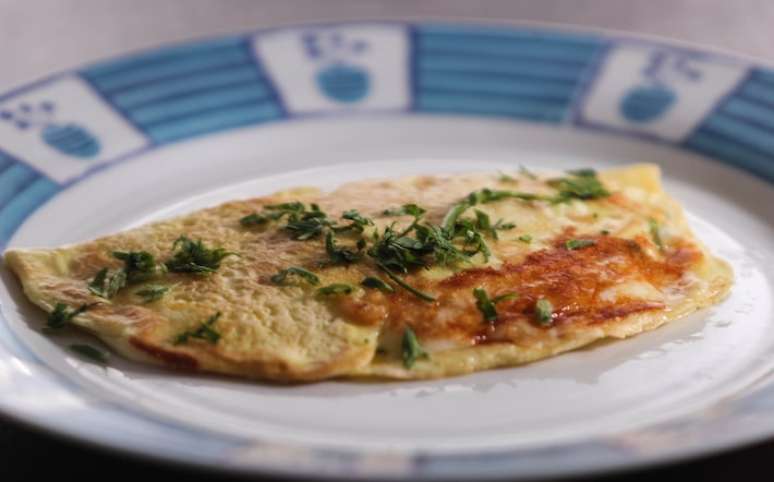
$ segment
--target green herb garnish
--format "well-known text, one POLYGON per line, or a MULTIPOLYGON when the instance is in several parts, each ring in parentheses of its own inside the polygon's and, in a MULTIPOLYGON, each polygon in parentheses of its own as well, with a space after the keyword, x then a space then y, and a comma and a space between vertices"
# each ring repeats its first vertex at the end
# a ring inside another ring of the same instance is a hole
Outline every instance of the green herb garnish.
POLYGON ((502 301, 514 299, 518 296, 517 293, 509 293, 501 295, 491 299, 483 288, 478 287, 473 290, 473 294, 476 299, 476 306, 482 314, 485 322, 492 322, 497 319, 496 304, 502 301))
POLYGON ((473 294, 476 299, 476 306, 482 314, 485 322, 494 322, 497 318, 497 314, 494 303, 489 298, 485 290, 481 287, 473 289, 473 294))
POLYGON ((575 250, 584 248, 596 244, 596 241, 588 239, 570 239, 565 242, 565 248, 569 250, 575 250))
POLYGON ((415 204, 405 204, 399 208, 390 209, 383 211, 382 215, 391 216, 401 216, 408 215, 412 216, 416 218, 420 218, 425 214, 426 210, 415 204))
POLYGON ((428 294, 422 292, 411 286, 389 270, 386 266, 379 264, 378 265, 385 273, 391 280, 406 290, 410 292, 419 298, 425 301, 431 302, 436 300, 436 298, 428 294))
POLYGON ((343 226, 335 226, 331 228, 337 232, 344 232, 351 231, 361 233, 365 230, 366 227, 375 225, 372 220, 359 214, 358 210, 348 210, 343 213, 341 218, 352 222, 350 224, 343 226))
POLYGON ((498 220, 495 224, 492 224, 489 216, 481 210, 474 210, 475 216, 475 225, 478 230, 489 235, 492 238, 496 240, 498 239, 497 231, 502 230, 510 230, 517 226, 513 223, 504 223, 502 219, 498 220))
POLYGON ((362 280, 360 284, 365 287, 374 289, 378 289, 382 291, 392 293, 395 291, 393 287, 384 281, 379 278, 375 277, 367 277, 362 280))
POLYGON ((290 232, 293 239, 302 241, 314 238, 322 234, 326 228, 334 226, 335 223, 329 219, 325 213, 319 210, 319 207, 313 204, 312 210, 304 213, 297 217, 291 217, 284 229, 290 232))
POLYGON ((479 204, 484 204, 509 199, 516 199, 524 201, 549 200, 552 199, 545 196, 535 194, 516 191, 496 190, 486 188, 481 190, 472 192, 463 199, 457 203, 447 212, 442 221, 442 227, 447 230, 451 229, 463 213, 468 209, 479 204))
POLYGON ((428 353, 424 351, 417 338, 415 333, 410 327, 406 327, 403 334, 401 346, 402 348, 402 353, 403 363, 405 368, 411 369, 418 358, 429 358, 428 353))
POLYGON ((609 196, 610 193, 599 180, 596 175, 596 172, 590 169, 584 169, 569 172, 570 176, 566 177, 549 180, 548 184, 559 191, 558 195, 551 201, 557 203, 566 202, 575 199, 586 200, 597 199, 609 196))
POLYGON ((221 316, 221 312, 217 312, 207 320, 194 330, 189 330, 178 335, 173 341, 174 346, 186 343, 190 339, 200 339, 212 344, 216 344, 222 336, 215 330, 214 325, 221 316))
POLYGON ((229 252, 222 248, 218 248, 212 249, 205 246, 201 240, 194 241, 183 235, 178 238, 173 244, 173 256, 164 263, 166 267, 170 272, 204 274, 208 274, 216 271, 220 266, 221 261, 228 256, 236 256, 236 253, 229 252))
POLYGON ((290 267, 280 271, 269 279, 274 283, 280 285, 284 283, 289 275, 293 275, 298 276, 312 285, 318 285, 320 281, 318 277, 313 273, 305 269, 298 267, 290 267))
POLYGON ((361 239, 357 242, 357 251, 351 249, 338 246, 332 231, 328 231, 326 235, 325 244, 326 253, 327 253, 332 264, 350 264, 359 261, 362 257, 362 250, 365 246, 365 240, 361 239))
POLYGON ((553 313, 553 306, 549 300, 544 298, 540 298, 535 305, 535 317, 539 324, 543 325, 547 325, 552 323, 553 313))
POLYGON ((328 218, 326 213, 322 212, 317 204, 312 203, 308 207, 299 201, 264 206, 261 213, 253 213, 240 219, 240 223, 246 227, 266 224, 271 221, 279 221, 286 217, 287 223, 283 229, 290 231, 292 239, 301 240, 307 240, 319 236, 327 227, 331 227, 336 224, 328 218))
POLYGON ((149 285, 144 288, 140 290, 135 292, 135 295, 142 297, 144 303, 150 303, 156 301, 160 299, 171 289, 167 286, 155 285, 149 285))
POLYGON ((664 245, 663 240, 660 233, 660 227, 658 223, 655 219, 651 218, 649 220, 649 228, 651 237, 654 243, 659 249, 659 251, 663 252, 665 248, 664 245))
POLYGON ((520 235, 517 239, 525 243, 532 243, 530 242, 534 239, 533 238, 532 236, 528 234, 523 234, 525 235, 520 235))
POLYGON ((240 219, 240 225, 247 227, 261 225, 269 222, 270 219, 264 215, 256 213, 252 213, 246 216, 245 216, 240 219))
POLYGON ((350 294, 353 292, 354 288, 347 284, 335 283, 320 288, 317 290, 317 294, 325 296, 331 295, 350 294))
POLYGON ((133 283, 145 281, 158 275, 163 273, 164 269, 163 265, 158 265, 153 255, 145 251, 140 251, 124 252, 116 251, 111 254, 116 258, 125 262, 124 270, 129 283, 133 283))
POLYGON ((107 363, 109 358, 108 353, 87 344, 71 344, 69 347, 70 350, 79 355, 90 360, 103 365, 107 363))
POLYGON ((125 271, 121 270, 109 275, 109 272, 107 268, 102 268, 95 276, 88 286, 89 291, 95 295, 107 299, 114 297, 120 289, 127 285, 127 276, 125 271))
POLYGON ((84 304, 76 309, 71 309, 66 305, 62 303, 57 303, 55 306, 53 311, 48 315, 46 327, 50 329, 56 330, 64 328, 73 318, 83 313, 93 306, 93 304, 84 304))
POLYGON ((597 175, 596 170, 589 168, 582 168, 580 169, 572 170, 568 170, 567 173, 577 177, 596 177, 597 175))

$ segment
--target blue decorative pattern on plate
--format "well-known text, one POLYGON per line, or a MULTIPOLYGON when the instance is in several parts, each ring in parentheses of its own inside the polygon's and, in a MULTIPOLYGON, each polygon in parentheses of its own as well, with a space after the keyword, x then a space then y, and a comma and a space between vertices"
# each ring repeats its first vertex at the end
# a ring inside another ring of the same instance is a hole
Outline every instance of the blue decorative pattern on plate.
POLYGON ((106 370, 70 356, 63 348, 70 338, 50 339, 39 334, 40 315, 26 304, 8 270, 0 270, 0 410, 25 421, 81 439, 146 456, 237 471, 344 477, 467 478, 548 476, 639 465, 709 452, 774 434, 774 337, 771 333, 774 236, 770 208, 774 198, 774 70, 680 46, 609 35, 540 29, 430 23, 358 22, 275 29, 172 46, 104 62, 47 78, 0 96, 0 247, 60 244, 79 241, 233 198, 253 196, 304 183, 326 188, 351 179, 431 172, 513 169, 522 164, 561 168, 643 161, 660 163, 670 192, 684 200, 697 235, 733 265, 737 276, 735 292, 718 308, 636 339, 524 367, 447 380, 373 386, 343 382, 297 387, 273 387, 213 378, 163 374, 116 358, 106 370))

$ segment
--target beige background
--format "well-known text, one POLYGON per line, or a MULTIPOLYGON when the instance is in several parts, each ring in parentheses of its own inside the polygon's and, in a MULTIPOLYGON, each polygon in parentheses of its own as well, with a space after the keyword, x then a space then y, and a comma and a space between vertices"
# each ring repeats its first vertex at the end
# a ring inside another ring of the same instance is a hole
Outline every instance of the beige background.
POLYGON ((566 23, 668 37, 760 58, 774 65, 774 0, 0 0, 0 91, 45 75, 131 50, 152 47, 162 43, 282 24, 339 19, 430 18, 472 18, 502 21, 534 21, 566 23))

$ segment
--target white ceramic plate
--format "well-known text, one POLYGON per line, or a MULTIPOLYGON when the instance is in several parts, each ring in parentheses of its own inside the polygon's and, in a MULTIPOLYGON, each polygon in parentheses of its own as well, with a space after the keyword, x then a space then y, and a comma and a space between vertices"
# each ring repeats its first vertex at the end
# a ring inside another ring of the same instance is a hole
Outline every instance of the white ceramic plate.
POLYGON ((655 162, 663 167, 667 190, 684 203, 699 238, 734 267, 736 280, 731 296, 719 306, 649 333, 525 366, 435 381, 368 384, 339 381, 287 387, 167 372, 114 358, 107 368, 84 362, 65 349, 79 334, 52 338, 39 332, 44 315, 25 301, 13 276, 3 268, 0 289, 0 410, 29 423, 91 442, 152 457, 232 471, 344 477, 418 478, 511 478, 558 475, 636 466, 706 453, 774 435, 774 340, 772 298, 774 231, 774 72, 736 60, 671 46, 603 35, 471 25, 352 23, 265 31, 159 49, 53 76, 0 97, 0 246, 50 246, 81 241, 235 198, 257 196, 302 183, 329 188, 350 180, 418 173, 510 170, 521 164, 539 168, 603 167, 634 162, 655 162))

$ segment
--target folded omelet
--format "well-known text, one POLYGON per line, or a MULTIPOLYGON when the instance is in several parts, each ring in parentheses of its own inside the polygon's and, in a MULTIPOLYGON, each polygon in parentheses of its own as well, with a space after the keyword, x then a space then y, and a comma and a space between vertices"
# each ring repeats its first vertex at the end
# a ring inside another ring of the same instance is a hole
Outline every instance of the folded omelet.
POLYGON ((6 264, 18 275, 28 299, 48 312, 51 330, 71 325, 87 330, 127 357, 168 367, 286 382, 320 380, 334 377, 423 378, 450 376, 535 361, 606 338, 624 338, 654 328, 721 300, 731 287, 733 272, 725 262, 711 255, 690 231, 680 206, 663 192, 657 166, 635 165, 598 173, 588 170, 536 175, 523 169, 516 173, 423 176, 348 183, 329 193, 303 188, 225 204, 84 243, 53 249, 12 249, 5 253, 6 264))

